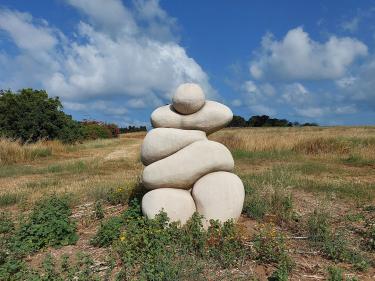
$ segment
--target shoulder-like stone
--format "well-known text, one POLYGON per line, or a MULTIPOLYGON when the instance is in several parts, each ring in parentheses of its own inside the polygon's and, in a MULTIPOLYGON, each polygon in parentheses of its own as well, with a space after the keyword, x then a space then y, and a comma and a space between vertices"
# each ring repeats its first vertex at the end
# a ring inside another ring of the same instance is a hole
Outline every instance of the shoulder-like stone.
POLYGON ((223 145, 217 142, 206 140, 198 141, 191 144, 171 155, 161 160, 155 162, 149 165, 143 170, 142 179, 143 184, 147 189, 166 188, 176 188, 187 189, 191 188, 195 181, 204 175, 216 171, 231 171, 234 167, 234 160, 229 150, 223 145))
POLYGON ((179 189, 167 188, 163 188, 159 189, 153 190, 145 194, 142 199, 142 211, 145 216, 151 219, 155 217, 162 210, 167 213, 171 221, 180 221, 183 225, 191 217, 196 210, 195 204, 191 195, 189 191, 179 189))
POLYGON ((232 173, 221 171, 208 174, 199 179, 194 185, 192 192, 192 195, 196 205, 197 212, 204 216, 204 220, 203 223, 206 228, 209 226, 209 220, 213 219, 222 222, 232 219, 236 220, 239 218, 242 211, 244 201, 245 193, 243 184, 240 178, 236 175, 232 173))
POLYGON ((171 105, 168 105, 157 108, 151 115, 151 122, 154 128, 162 127, 167 128, 174 128, 187 129, 200 130, 204 131, 208 134, 212 133, 219 130, 227 125, 233 118, 233 114, 231 110, 226 106, 220 103, 213 101, 206 101, 204 106, 197 112, 189 115, 182 115, 175 111, 171 105))
POLYGON ((156 128, 148 132, 143 142, 141 149, 141 160, 144 165, 148 165, 154 162, 164 158, 174 153, 192 143, 199 140, 203 140, 207 139, 205 132, 196 130, 185 130, 170 128, 156 128))
POLYGON ((196 112, 204 106, 205 102, 205 96, 202 89, 198 84, 192 83, 186 83, 179 86, 176 91, 172 99, 172 105, 176 111, 182 114, 191 114, 196 112))

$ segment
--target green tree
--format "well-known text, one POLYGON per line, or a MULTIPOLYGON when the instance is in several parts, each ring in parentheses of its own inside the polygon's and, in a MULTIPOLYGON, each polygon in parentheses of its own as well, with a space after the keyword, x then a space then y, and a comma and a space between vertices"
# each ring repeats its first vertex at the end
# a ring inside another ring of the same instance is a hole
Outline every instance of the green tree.
POLYGON ((245 127, 247 126, 246 121, 242 116, 240 116, 234 115, 232 120, 228 125, 228 127, 245 127))
POLYGON ((63 107, 58 97, 50 98, 45 90, 34 90, 29 88, 23 89, 14 94, 11 90, 0 91, 0 134, 7 137, 19 139, 24 142, 34 142, 40 139, 59 139, 65 142, 73 142, 79 140, 82 136, 80 124, 72 119, 71 115, 67 115, 62 111, 63 107))

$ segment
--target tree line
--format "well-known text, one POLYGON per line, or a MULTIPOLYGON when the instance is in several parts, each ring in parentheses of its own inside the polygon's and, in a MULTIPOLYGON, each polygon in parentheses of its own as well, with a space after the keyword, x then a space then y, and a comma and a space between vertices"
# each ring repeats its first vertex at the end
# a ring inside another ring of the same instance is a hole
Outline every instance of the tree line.
POLYGON ((73 143, 79 141, 90 139, 107 138, 116 138, 121 133, 143 130, 147 130, 145 126, 138 127, 130 126, 127 128, 119 128, 116 124, 92 120, 75 121, 71 116, 63 112, 63 107, 58 97, 50 98, 45 90, 34 90, 29 88, 13 92, 10 90, 0 90, 0 137, 5 137, 19 140, 24 143, 27 142, 35 142, 42 139, 58 139, 65 143, 73 143))
POLYGON ((267 115, 256 115, 252 116, 247 120, 241 116, 235 115, 234 115, 232 120, 228 125, 228 127, 283 127, 306 126, 318 126, 318 124, 316 123, 307 123, 291 122, 286 119, 282 119, 272 118, 267 115))

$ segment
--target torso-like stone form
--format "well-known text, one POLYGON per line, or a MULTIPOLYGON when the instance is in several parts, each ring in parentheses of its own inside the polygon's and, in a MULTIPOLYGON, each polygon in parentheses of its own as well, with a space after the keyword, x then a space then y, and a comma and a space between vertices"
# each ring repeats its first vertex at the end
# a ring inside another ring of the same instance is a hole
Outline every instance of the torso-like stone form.
POLYGON ((204 175, 216 171, 232 171, 234 167, 234 160, 229 150, 223 145, 217 142, 206 140, 195 142, 178 151, 170 156, 151 164, 144 169, 142 179, 143 184, 147 189, 166 188, 176 188, 187 189, 191 188, 195 181, 204 175))
POLYGON ((149 218, 154 218, 162 209, 166 212, 172 221, 180 221, 183 225, 192 215, 196 211, 204 217, 203 224, 206 229, 209 225, 210 218, 224 222, 230 219, 238 219, 241 213, 245 196, 244 187, 240 179, 234 174, 230 173, 234 167, 234 160, 229 150, 220 143, 208 140, 206 135, 225 127, 233 119, 233 113, 226 105, 213 101, 205 101, 204 94, 199 85, 188 83, 182 85, 177 89, 170 105, 159 107, 151 114, 151 122, 154 128, 146 136, 142 146, 141 157, 142 161, 146 166, 143 171, 142 182, 145 188, 152 190, 145 194, 142 200, 142 213, 149 218))
POLYGON ((176 111, 182 114, 191 114, 196 112, 204 106, 205 102, 205 96, 200 86, 196 84, 192 83, 186 83, 179 86, 176 91, 172 99, 172 105, 176 111))
POLYGON ((150 218, 154 218, 161 210, 165 211, 168 215, 170 221, 179 221, 183 224, 191 217, 196 210, 195 204, 191 195, 189 191, 184 190, 180 189, 166 188, 162 188, 153 190, 145 194, 142 200, 142 210, 143 214, 150 218))
POLYGON ((144 165, 148 165, 154 162, 162 159, 169 156, 190 144, 196 141, 203 140, 207 139, 205 132, 196 130, 185 130, 170 128, 155 128, 148 132, 143 142, 141 149, 141 160, 144 165))
POLYGON ((209 224, 209 220, 213 219, 222 222, 224 222, 230 219, 236 220, 241 215, 245 195, 243 183, 237 175, 227 172, 220 171, 216 172, 210 173, 201 178, 195 183, 192 191, 192 195, 195 202, 198 213, 204 216, 204 221, 203 223, 206 228, 209 224))
POLYGON ((175 128, 193 130, 199 130, 204 131, 208 134, 212 133, 220 129, 225 127, 233 118, 233 114, 231 110, 226 106, 220 103, 213 101, 206 101, 204 106, 197 112, 192 114, 186 115, 182 115, 175 111, 171 105, 168 105, 157 108, 151 115, 151 122, 153 127, 157 128, 161 127, 166 128, 175 128))

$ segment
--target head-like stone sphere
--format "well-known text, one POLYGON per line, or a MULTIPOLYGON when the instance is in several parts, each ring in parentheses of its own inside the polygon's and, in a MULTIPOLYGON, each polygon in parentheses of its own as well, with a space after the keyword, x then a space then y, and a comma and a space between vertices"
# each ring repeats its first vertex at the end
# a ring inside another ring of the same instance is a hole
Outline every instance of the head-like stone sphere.
POLYGON ((205 102, 205 96, 202 89, 199 85, 192 83, 186 83, 180 85, 177 89, 172 99, 172 104, 174 109, 178 112, 182 114, 191 114, 196 112, 200 110, 204 106, 205 102))

